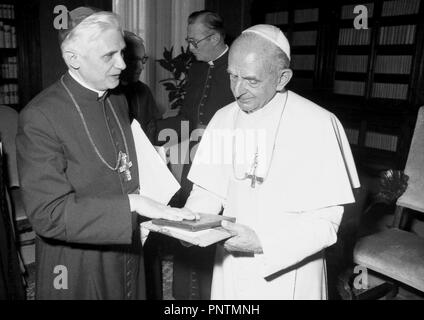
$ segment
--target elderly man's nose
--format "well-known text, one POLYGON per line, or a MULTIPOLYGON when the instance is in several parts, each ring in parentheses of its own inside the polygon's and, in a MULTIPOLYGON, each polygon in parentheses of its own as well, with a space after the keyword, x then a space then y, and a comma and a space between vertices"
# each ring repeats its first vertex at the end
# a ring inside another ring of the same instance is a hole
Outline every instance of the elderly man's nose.
POLYGON ((126 65, 122 56, 118 56, 118 57, 115 62, 115 67, 119 69, 124 70, 126 67, 126 65))
POLYGON ((245 93, 245 89, 243 80, 242 79, 238 79, 235 84, 234 89, 235 93, 234 91, 236 97, 239 97, 245 93))

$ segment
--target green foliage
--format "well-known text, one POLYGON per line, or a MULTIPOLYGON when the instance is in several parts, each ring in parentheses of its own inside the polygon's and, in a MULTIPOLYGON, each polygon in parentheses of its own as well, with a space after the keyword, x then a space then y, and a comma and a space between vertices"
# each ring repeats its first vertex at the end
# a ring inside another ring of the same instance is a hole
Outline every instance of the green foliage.
POLYGON ((184 98, 185 92, 185 86, 187 79, 188 71, 192 62, 193 56, 188 47, 184 50, 181 46, 181 53, 175 57, 173 57, 173 46, 168 51, 165 46, 163 55, 163 59, 156 60, 163 68, 171 73, 172 77, 160 80, 159 82, 164 86, 166 91, 168 91, 168 100, 169 100, 171 109, 179 108, 182 104, 184 98))

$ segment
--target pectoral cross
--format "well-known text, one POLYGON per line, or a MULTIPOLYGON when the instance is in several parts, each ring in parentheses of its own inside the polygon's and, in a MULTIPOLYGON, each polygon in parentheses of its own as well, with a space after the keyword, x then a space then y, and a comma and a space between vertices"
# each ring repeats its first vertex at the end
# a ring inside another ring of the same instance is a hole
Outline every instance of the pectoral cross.
POLYGON ((256 176, 256 171, 258 163, 258 152, 256 152, 255 155, 254 162, 252 168, 252 173, 250 174, 245 173, 245 178, 247 179, 251 179, 251 188, 255 188, 256 182, 260 183, 259 184, 263 183, 264 179, 263 177, 256 176))
POLYGON ((131 176, 130 168, 132 167, 132 162, 128 160, 128 157, 126 153, 122 153, 121 158, 119 170, 120 173, 124 172, 125 174, 125 179, 126 181, 130 181, 132 179, 131 176))

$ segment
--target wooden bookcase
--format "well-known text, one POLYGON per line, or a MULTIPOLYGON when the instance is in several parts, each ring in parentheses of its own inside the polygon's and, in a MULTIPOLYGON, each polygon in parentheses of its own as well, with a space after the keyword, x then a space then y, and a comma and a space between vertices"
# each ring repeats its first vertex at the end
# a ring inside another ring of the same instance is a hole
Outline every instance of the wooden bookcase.
POLYGON ((271 1, 257 7, 252 14, 254 23, 267 23, 276 25, 285 33, 291 43, 292 53, 291 67, 294 71, 294 76, 289 88, 319 104, 337 115, 344 125, 358 165, 376 171, 391 168, 404 168, 418 109, 423 102, 419 100, 418 90, 424 90, 423 72, 424 60, 423 44, 424 32, 424 0, 375 0, 363 1, 349 0, 324 2, 299 0, 294 2, 290 1, 271 1), (368 12, 368 29, 355 29, 354 24, 355 15, 354 10, 356 5, 365 5, 368 12))
POLYGON ((295 87, 301 87, 305 89, 313 89, 317 80, 316 70, 319 56, 318 51, 318 40, 320 24, 320 8, 316 7, 301 6, 294 8, 287 5, 282 7, 277 12, 269 12, 265 14, 265 23, 277 25, 286 35, 291 45, 291 66, 296 73, 296 75, 291 85, 295 87))
POLYGON ((17 35, 16 37, 16 24, 15 5, 11 3, 0 3, 0 63, 1 67, 0 96, 0 104, 7 105, 18 109, 19 101, 18 66, 17 35))
POLYGON ((41 84, 40 33, 39 0, 28 1, 6 0, 1 0, 0 5, 4 12, 1 15, 0 21, 2 25, 0 28, 3 32, 3 45, 0 45, 0 64, 2 64, 0 82, 0 103, 11 106, 19 111, 37 94, 41 91, 41 84), (5 29, 6 24, 8 26, 6 31, 10 34, 5 40, 5 29))

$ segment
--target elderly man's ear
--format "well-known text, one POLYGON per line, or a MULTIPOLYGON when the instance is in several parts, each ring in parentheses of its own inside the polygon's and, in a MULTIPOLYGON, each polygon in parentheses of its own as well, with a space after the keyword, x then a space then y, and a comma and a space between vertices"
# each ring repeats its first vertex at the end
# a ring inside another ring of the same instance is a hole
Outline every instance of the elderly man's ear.
POLYGON ((80 65, 78 57, 78 54, 75 52, 70 50, 66 50, 63 55, 65 61, 67 65, 76 70, 79 69, 80 65))
POLYGON ((282 91, 289 82, 291 79, 293 75, 293 71, 290 69, 282 69, 284 70, 280 71, 277 88, 277 91, 282 91))
POLYGON ((220 43, 221 39, 221 35, 218 33, 216 33, 211 36, 211 40, 215 46, 216 45, 219 43, 220 43))

